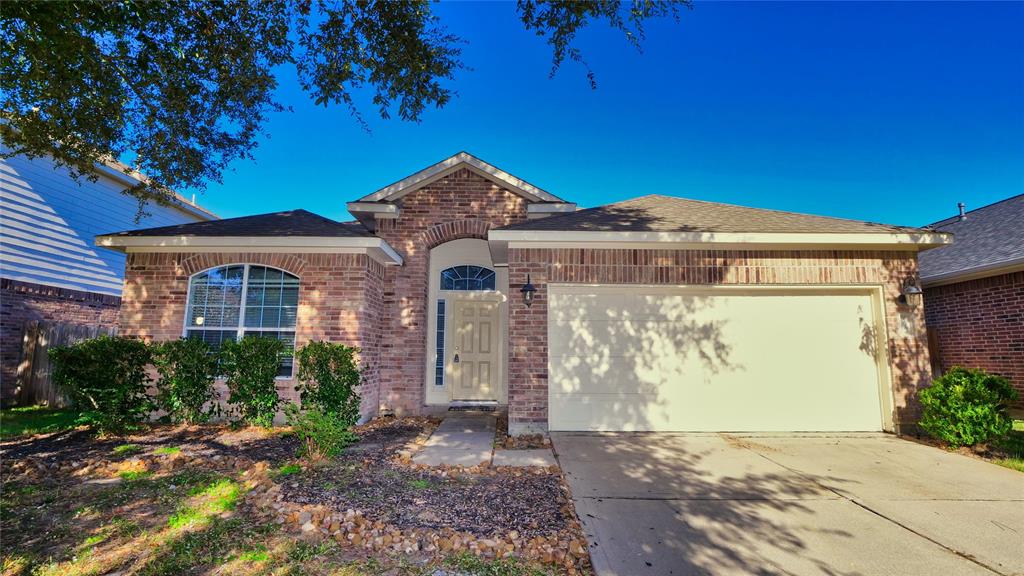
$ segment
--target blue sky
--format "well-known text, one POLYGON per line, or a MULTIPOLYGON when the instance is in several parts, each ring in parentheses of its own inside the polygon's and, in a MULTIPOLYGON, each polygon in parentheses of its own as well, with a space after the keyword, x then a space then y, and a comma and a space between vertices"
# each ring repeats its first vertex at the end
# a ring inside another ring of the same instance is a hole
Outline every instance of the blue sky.
POLYGON ((464 61, 472 70, 460 71, 453 85, 460 95, 445 108, 428 111, 420 124, 378 119, 369 105, 362 108, 373 129, 368 135, 340 108, 315 107, 285 70, 279 97, 295 111, 275 115, 253 161, 236 161, 222 184, 213 183, 198 201, 225 218, 301 207, 337 219, 349 219, 344 204, 464 149, 554 194, 588 207, 651 193, 907 225, 925 224, 953 214, 958 200, 976 208, 1024 191, 1024 26, 1024 3, 698 3, 680 19, 649 22, 642 55, 602 23, 590 26, 577 42, 597 76, 598 90, 590 90, 583 68, 568 62, 553 80, 548 78, 551 53, 544 40, 522 29, 512 3, 439 3, 433 7, 450 31, 465 39, 464 61))

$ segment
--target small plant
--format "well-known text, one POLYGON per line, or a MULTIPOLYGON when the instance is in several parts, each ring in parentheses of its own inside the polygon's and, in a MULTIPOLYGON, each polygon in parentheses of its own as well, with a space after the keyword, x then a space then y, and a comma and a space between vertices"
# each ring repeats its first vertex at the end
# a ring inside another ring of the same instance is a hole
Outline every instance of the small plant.
POLYGON ((274 338, 264 338, 248 336, 237 342, 228 340, 223 343, 221 350, 221 368, 229 390, 228 403, 234 406, 245 423, 269 428, 272 425, 280 400, 274 381, 280 365, 280 357, 286 347, 282 342, 274 338))
POLYGON ((332 415, 349 427, 354 426, 358 421, 360 414, 360 399, 357 389, 361 382, 361 376, 356 359, 359 349, 341 344, 318 341, 314 341, 301 348, 297 353, 298 369, 297 377, 299 382, 295 389, 300 393, 300 400, 304 409, 318 408, 321 412, 332 415))
POLYGON ((955 447, 976 445, 1005 437, 1012 429, 1013 423, 1007 412, 1007 405, 1016 399, 1017 395, 1007 379, 978 370, 955 367, 933 382, 932 386, 920 392, 920 400, 923 407, 923 413, 920 425, 929 434, 955 447))
POLYGON ((174 446, 164 446, 166 447, 161 447, 154 450, 153 453, 157 455, 172 455, 181 453, 181 448, 174 446))
POLYGON ((79 422, 87 425, 102 433, 121 433, 135 428, 146 419, 154 406, 146 391, 149 380, 145 369, 151 358, 150 349, 143 341, 124 337, 101 336, 69 346, 54 348, 48 353, 53 364, 53 381, 79 411, 79 422))
POLYGON ((146 470, 130 470, 119 473, 119 477, 128 482, 135 482, 148 479, 154 474, 150 471, 146 470))
POLYGON ((112 451, 114 455, 127 455, 137 453, 143 449, 139 445, 135 444, 123 444, 114 447, 112 451))
POLYGON ((217 371, 217 359, 207 342, 194 338, 186 338, 162 343, 156 349, 154 356, 154 363, 160 375, 157 385, 156 404, 167 413, 171 421, 191 424, 202 423, 219 414, 220 409, 213 385, 217 371))
POLYGON ((413 488, 419 490, 424 490, 430 488, 432 484, 430 481, 423 479, 414 479, 409 481, 409 485, 413 488))
POLYGON ((352 432, 349 426, 333 413, 327 413, 315 406, 303 411, 296 405, 292 403, 287 406, 285 410, 288 423, 294 430, 301 443, 300 455, 313 462, 334 456, 344 448, 357 440, 357 436, 352 432))
POLYGON ((292 475, 301 472, 301 466, 294 463, 282 465, 274 472, 274 476, 279 477, 284 477, 292 475))

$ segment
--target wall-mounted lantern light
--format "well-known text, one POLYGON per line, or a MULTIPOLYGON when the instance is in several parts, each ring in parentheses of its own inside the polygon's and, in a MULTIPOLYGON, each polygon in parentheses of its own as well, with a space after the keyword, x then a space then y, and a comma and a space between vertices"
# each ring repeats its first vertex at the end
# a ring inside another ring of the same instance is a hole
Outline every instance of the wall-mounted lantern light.
POLYGON ((899 298, 899 302, 910 307, 916 307, 920 305, 923 299, 923 290, 918 280, 914 275, 905 279, 899 298))
POLYGON ((520 290, 523 296, 523 300, 527 307, 532 306, 534 295, 537 289, 531 282, 530 275, 528 275, 527 281, 520 290))

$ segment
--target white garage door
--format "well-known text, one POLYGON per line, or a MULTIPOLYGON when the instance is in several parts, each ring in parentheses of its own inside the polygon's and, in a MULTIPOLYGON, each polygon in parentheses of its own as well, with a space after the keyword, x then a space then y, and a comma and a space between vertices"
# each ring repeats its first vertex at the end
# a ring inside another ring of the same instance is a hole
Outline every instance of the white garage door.
POLYGON ((879 333, 871 289, 831 290, 702 288, 554 285, 549 287, 549 428, 554 431, 875 431, 883 429, 880 389, 888 389, 887 377, 875 355, 884 337, 879 333))

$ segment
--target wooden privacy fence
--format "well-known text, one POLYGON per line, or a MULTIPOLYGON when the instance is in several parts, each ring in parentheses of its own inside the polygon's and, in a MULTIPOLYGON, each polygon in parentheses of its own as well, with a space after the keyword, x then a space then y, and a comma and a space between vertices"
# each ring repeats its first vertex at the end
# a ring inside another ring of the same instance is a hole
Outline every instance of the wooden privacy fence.
POLYGON ((58 391, 51 378, 51 366, 48 355, 50 349, 71 344, 103 334, 116 335, 117 327, 44 322, 40 321, 29 321, 24 324, 22 335, 22 353, 17 372, 18 389, 17 394, 17 404, 22 406, 41 404, 56 407, 63 407, 68 403, 58 391))

